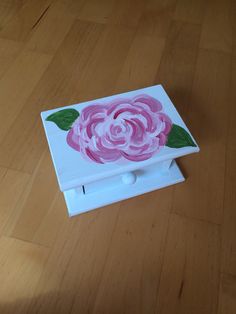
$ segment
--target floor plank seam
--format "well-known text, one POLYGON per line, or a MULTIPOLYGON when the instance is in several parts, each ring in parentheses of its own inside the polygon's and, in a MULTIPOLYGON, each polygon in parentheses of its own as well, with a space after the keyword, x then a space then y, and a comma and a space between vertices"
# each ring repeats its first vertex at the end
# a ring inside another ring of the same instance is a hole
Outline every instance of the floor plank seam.
POLYGON ((199 51, 213 53, 221 54, 228 57, 232 55, 232 51, 228 52, 218 49, 207 48, 201 47, 199 45, 199 51))
POLYGON ((220 227, 222 226, 222 223, 219 223, 203 219, 195 217, 191 217, 184 214, 180 213, 174 211, 174 212, 171 213, 171 214, 179 216, 188 220, 199 221, 197 222, 206 223, 212 225, 214 225, 220 227))
MULTIPOLYGON (((8 170, 20 173, 31 176, 32 174, 33 173, 25 172, 27 171, 17 169, 13 167, 3 166, 5 165, 0 164, 1 169, 2 168, 5 168, 7 173, 8 170)), ((6 175, 5 173, 4 177, 6 175)))
POLYGON ((236 280, 236 273, 234 273, 226 271, 220 271, 220 274, 223 275, 227 275, 234 278, 235 282, 236 280))
MULTIPOLYGON (((225 204, 226 193, 225 188, 225 184, 227 176, 227 163, 228 149, 229 145, 230 147, 229 138, 230 118, 233 110, 232 111, 233 101, 232 103, 230 98, 229 100, 229 103, 230 105, 228 110, 227 121, 226 140, 225 145, 224 164, 224 186, 223 203, 222 207, 223 205, 222 217, 223 217, 222 221, 222 225, 224 224, 224 220, 225 204)), ((233 55, 231 55, 230 65, 230 69, 232 69, 233 61, 233 55)), ((230 86, 231 88, 231 84, 233 89, 232 78, 232 72, 231 70, 230 81, 230 86)))
POLYGON ((198 26, 202 26, 202 22, 191 21, 183 18, 179 18, 173 17, 172 21, 181 22, 188 24, 190 24, 198 26))
POLYGON ((43 245, 39 243, 35 243, 29 240, 28 240, 18 237, 10 235, 4 235, 4 234, 1 236, 8 238, 10 238, 20 241, 30 244, 41 247, 48 249, 52 249, 51 248, 50 246, 43 245))
MULTIPOLYGON (((101 284, 105 269, 107 263, 108 257, 110 253, 111 248, 112 248, 110 244, 108 247, 108 249, 106 254, 106 258, 104 260, 104 264, 101 273, 99 283, 97 289, 95 299, 92 308, 91 313, 94 313, 94 311, 96 304, 97 296, 99 292, 101 284)), ((112 241, 116 227, 118 223, 120 211, 122 206, 122 202, 121 202, 118 208, 117 212, 117 216, 115 221, 114 226, 110 239, 110 243, 111 245, 112 241)))
POLYGON ((161 279, 163 271, 163 267, 165 258, 166 251, 167 249, 167 245, 166 245, 168 240, 169 230, 170 221, 173 207, 173 199, 175 187, 173 185, 172 190, 172 199, 170 207, 170 212, 169 212, 167 225, 165 239, 164 237, 163 244, 163 249, 161 265, 160 275, 159 278, 156 293, 156 300, 155 304, 154 313, 157 313, 158 301, 159 294, 160 288, 161 279))

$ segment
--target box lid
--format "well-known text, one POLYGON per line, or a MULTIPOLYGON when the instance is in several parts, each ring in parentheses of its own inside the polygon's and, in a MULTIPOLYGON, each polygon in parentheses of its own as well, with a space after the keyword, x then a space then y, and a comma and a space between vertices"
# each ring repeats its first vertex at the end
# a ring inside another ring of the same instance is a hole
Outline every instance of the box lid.
POLYGON ((60 188, 63 191, 108 177, 131 171, 165 160, 171 159, 199 151, 199 148, 165 91, 161 85, 154 86, 94 100, 42 112, 41 115, 60 188))

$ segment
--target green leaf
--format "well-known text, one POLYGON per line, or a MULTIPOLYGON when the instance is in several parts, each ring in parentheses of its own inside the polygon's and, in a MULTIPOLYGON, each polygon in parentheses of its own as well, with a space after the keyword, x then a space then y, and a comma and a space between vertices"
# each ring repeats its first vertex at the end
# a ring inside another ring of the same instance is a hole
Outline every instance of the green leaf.
POLYGON ((173 148, 179 148, 183 147, 190 146, 196 147, 196 145, 193 141, 191 137, 187 131, 183 128, 173 123, 172 128, 168 136, 168 140, 167 141, 166 146, 173 148))
POLYGON ((76 110, 72 108, 68 109, 63 109, 50 115, 46 118, 46 121, 51 121, 55 123, 60 129, 67 131, 70 129, 74 121, 78 118, 79 114, 80 113, 76 110))

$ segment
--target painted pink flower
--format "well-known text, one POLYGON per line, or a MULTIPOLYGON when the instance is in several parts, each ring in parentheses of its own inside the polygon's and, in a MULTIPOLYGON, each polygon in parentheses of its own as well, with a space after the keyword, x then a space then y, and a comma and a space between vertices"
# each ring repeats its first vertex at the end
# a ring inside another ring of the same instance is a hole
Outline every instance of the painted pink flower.
POLYGON ((130 99, 119 99, 107 104, 96 104, 88 106, 81 111, 80 116, 76 119, 67 135, 67 143, 74 149, 81 152, 82 156, 97 163, 113 162, 121 158, 125 158, 132 161, 142 161, 150 158, 166 144, 167 138, 172 126, 172 122, 168 116, 162 112, 162 106, 159 101, 147 95, 140 95, 130 99))

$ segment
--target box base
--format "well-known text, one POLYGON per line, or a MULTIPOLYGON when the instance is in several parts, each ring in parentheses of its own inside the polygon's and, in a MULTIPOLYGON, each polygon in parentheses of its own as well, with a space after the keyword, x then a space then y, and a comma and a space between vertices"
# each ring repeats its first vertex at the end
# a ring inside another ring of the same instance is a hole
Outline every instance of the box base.
POLYGON ((99 190, 95 192, 85 194, 77 193, 76 190, 69 190, 64 192, 64 195, 70 217, 79 214, 104 206, 113 203, 133 197, 142 194, 158 189, 178 183, 182 182, 185 180, 179 168, 174 160, 173 160, 168 170, 157 173, 156 171, 147 174, 143 174, 140 179, 138 176, 136 183, 130 185, 122 184, 113 188, 111 186, 106 190, 99 190))

